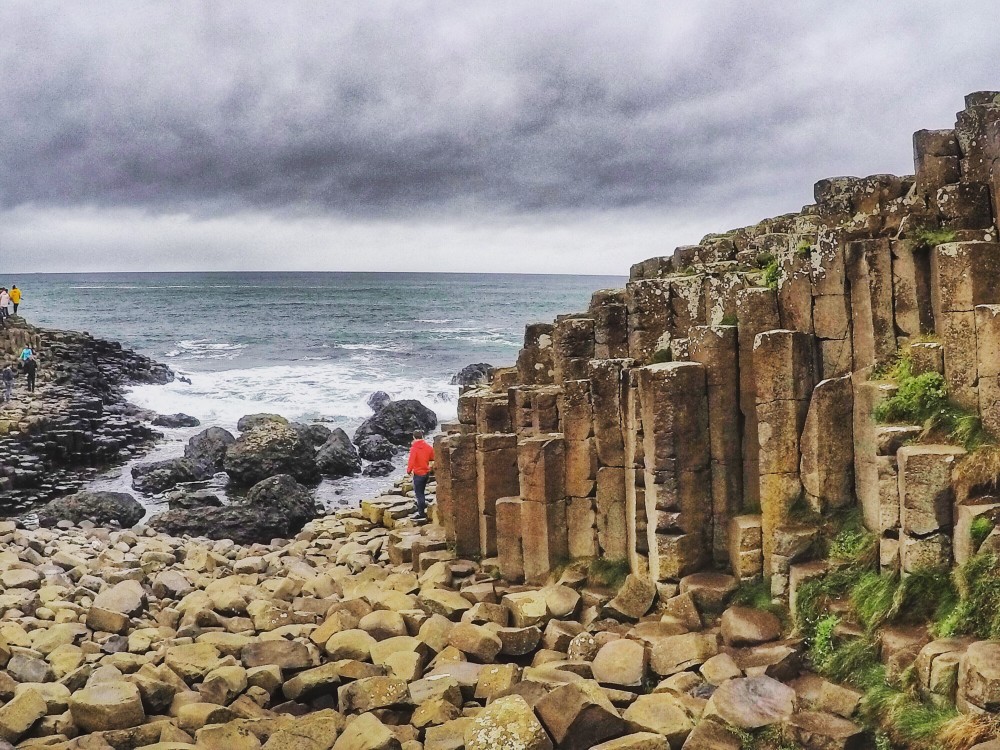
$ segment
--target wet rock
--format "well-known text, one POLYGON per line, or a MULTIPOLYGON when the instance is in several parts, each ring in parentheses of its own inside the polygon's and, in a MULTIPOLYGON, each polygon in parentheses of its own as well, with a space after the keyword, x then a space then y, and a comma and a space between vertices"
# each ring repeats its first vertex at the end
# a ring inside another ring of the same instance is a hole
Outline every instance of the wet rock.
POLYGON ((167 415, 157 415, 151 422, 155 426, 171 428, 195 427, 201 425, 200 420, 192 416, 182 413, 178 413, 167 415))
POLYGON ((254 413, 256 414, 245 415, 238 420, 236 429, 240 432, 245 432, 253 429, 258 426, 269 423, 285 425, 289 424, 288 420, 284 417, 280 415, 271 413, 254 413))
POLYGON ((236 442, 236 438, 228 431, 219 427, 209 427, 191 438, 185 447, 184 456, 193 461, 209 467, 216 471, 222 471, 226 452, 229 446, 236 442))
POLYGON ((224 468, 233 484, 240 486, 250 486, 266 478, 281 474, 287 474, 302 482, 313 483, 320 477, 314 452, 288 424, 269 419, 254 423, 254 427, 246 431, 227 449, 224 461, 224 468))
POLYGON ((289 475, 278 475, 261 481, 250 490, 242 501, 227 506, 171 510, 153 517, 150 522, 151 528, 177 536, 188 535, 219 539, 230 539, 239 544, 267 543, 276 538, 289 538, 298 532, 304 524, 317 515, 314 499, 308 489, 300 485, 289 475))
POLYGON ((130 528, 139 522, 145 514, 145 510, 132 496, 125 493, 83 491, 72 495, 54 500, 37 511, 39 525, 47 527, 64 520, 77 524, 87 521, 99 526, 117 525, 123 528, 130 528))
POLYGON ((291 423, 290 426, 299 436, 308 445, 315 451, 322 447, 329 439, 332 433, 330 429, 324 425, 318 424, 291 423))
POLYGON ((355 447, 346 433, 341 428, 334 429, 329 438, 319 449, 316 455, 316 464, 320 472, 326 477, 339 477, 348 476, 358 473, 361 469, 361 460, 355 447))
POLYGON ((367 461, 379 461, 391 459, 399 452, 399 448, 381 435, 371 435, 364 438, 358 442, 357 447, 358 455, 363 459, 367 461))
POLYGON ((186 458, 174 458, 132 466, 131 472, 133 489, 148 494, 157 494, 169 489, 181 483, 198 481, 210 477, 213 472, 209 467, 186 458))
POLYGON ((391 461, 385 460, 371 462, 363 468, 362 475, 368 477, 387 477, 395 471, 395 466, 391 461))
POLYGON ((392 400, 391 396, 382 390, 373 392, 367 399, 366 402, 367 406, 372 409, 373 413, 377 413, 391 402, 392 400))
POLYGON ((395 445, 409 445, 412 440, 412 433, 416 430, 430 431, 437 426, 437 417, 435 413, 416 400, 407 399, 391 402, 367 420, 355 431, 354 440, 355 444, 372 435, 381 435, 395 445))
POLYGON ((450 385, 467 386, 472 386, 490 382, 496 367, 486 363, 474 363, 466 366, 450 379, 450 385))

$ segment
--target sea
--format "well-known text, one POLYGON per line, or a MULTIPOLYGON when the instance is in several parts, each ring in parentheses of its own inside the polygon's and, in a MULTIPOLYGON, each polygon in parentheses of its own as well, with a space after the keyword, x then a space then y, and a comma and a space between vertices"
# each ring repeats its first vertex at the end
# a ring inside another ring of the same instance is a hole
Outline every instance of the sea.
MULTIPOLYGON (((172 430, 142 462, 180 455, 187 438, 213 424, 233 431, 240 416, 260 412, 277 413, 293 421, 320 422, 352 433, 371 412, 365 401, 374 390, 385 390, 395 399, 417 398, 445 421, 456 417, 457 388, 449 381, 463 366, 481 361, 498 366, 514 364, 526 323, 553 320, 556 315, 585 310, 594 290, 623 286, 625 277, 403 273, 215 273, 26 274, 1 280, 4 285, 17 284, 25 295, 19 312, 33 325, 86 331, 95 336, 113 340, 164 363, 191 383, 178 379, 166 386, 144 385, 133 388, 128 396, 134 404, 163 413, 184 412, 200 419, 202 427, 172 430)), ((402 470, 384 479, 356 478, 324 482, 317 497, 328 505, 349 504, 380 493, 402 470)), ((131 491, 128 466, 101 475, 91 488, 131 491)), ((164 499, 138 497, 151 512, 163 508, 164 499)))

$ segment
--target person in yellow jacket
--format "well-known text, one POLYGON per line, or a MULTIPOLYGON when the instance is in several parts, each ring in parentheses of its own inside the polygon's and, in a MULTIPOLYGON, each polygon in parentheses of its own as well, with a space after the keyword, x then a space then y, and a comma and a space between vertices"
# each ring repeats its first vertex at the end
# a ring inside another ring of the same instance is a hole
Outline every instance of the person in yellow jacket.
POLYGON ((22 295, 21 290, 15 285, 13 285, 9 293, 10 300, 13 306, 13 315, 17 316, 18 307, 21 301, 22 295))

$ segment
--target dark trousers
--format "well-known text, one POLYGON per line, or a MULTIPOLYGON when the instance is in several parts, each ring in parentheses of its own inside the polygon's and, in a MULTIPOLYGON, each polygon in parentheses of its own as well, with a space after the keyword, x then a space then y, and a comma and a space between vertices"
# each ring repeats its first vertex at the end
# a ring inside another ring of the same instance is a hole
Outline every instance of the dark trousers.
POLYGON ((428 481, 428 475, 413 474, 413 480, 414 490, 416 501, 417 510, 420 515, 426 515, 426 503, 425 492, 428 481))
POLYGON ((17 315, 17 312, 19 303, 12 303, 13 307, 13 315, 17 315))
POLYGON ((36 373, 32 372, 28 372, 26 375, 27 379, 27 385, 29 392, 33 392, 35 388, 36 373))

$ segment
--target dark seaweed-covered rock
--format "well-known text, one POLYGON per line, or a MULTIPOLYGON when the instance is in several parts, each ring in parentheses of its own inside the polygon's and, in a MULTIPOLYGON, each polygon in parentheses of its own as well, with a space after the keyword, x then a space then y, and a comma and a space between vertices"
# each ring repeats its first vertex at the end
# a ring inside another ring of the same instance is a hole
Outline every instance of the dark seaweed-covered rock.
POLYGON ((131 470, 132 478, 132 487, 138 491, 148 494, 154 494, 162 492, 184 482, 190 482, 204 479, 212 475, 213 469, 206 465, 187 458, 174 458, 132 466, 131 470))
POLYGON ((290 425, 272 420, 265 420, 242 434, 227 450, 223 465, 233 484, 246 487, 272 476, 288 474, 300 482, 313 483, 320 478, 314 451, 290 425))
POLYGON ((193 427, 200 426, 200 420, 192 416, 181 413, 166 415, 161 414, 157 416, 152 420, 152 425, 157 426, 170 428, 193 427))
POLYGON ((37 511, 38 523, 42 526, 53 526, 61 520, 67 520, 77 524, 88 520, 99 526, 107 526, 115 523, 124 528, 131 528, 143 518, 145 512, 141 505, 129 494, 113 492, 93 492, 85 491, 51 501, 37 511))
POLYGON ((185 457, 210 467, 217 471, 222 471, 226 452, 229 446, 236 442, 236 438, 228 431, 219 427, 209 427, 191 438, 185 447, 184 453, 185 457))
POLYGON ((399 452, 399 447, 394 445, 387 439, 381 435, 371 435, 358 442, 358 455, 363 459, 369 461, 377 461, 390 459, 399 452))
POLYGON ((488 363, 475 363, 465 367, 451 379, 450 385, 469 386, 476 385, 489 382, 496 368, 488 363))
POLYGON ((377 413, 392 401, 391 396, 387 393, 380 390, 372 393, 365 402, 374 413, 377 413))
POLYGON ((324 425, 318 424, 291 423, 290 426, 294 429, 301 439, 305 442, 315 451, 320 449, 329 439, 332 433, 330 429, 324 425))
POLYGON ((266 543, 275 538, 288 538, 299 532, 305 524, 317 516, 316 505, 309 490, 287 475, 278 475, 263 480, 250 489, 243 501, 226 506, 170 510, 154 517, 149 523, 153 529, 176 536, 184 535, 201 536, 213 539, 231 539, 239 544, 266 543))
POLYGON ((417 430, 428 431, 436 427, 438 421, 435 413, 417 400, 407 399, 391 402, 367 420, 355 431, 354 442, 358 443, 365 438, 374 435, 381 435, 396 445, 409 445, 412 440, 412 431, 417 430))
POLYGON ((316 464, 323 475, 330 477, 339 477, 352 475, 358 473, 361 469, 361 460, 357 451, 347 434, 342 429, 338 428, 331 432, 329 439, 323 445, 316 455, 316 464))
POLYGON ((389 476, 395 470, 395 466, 391 461, 385 460, 380 460, 367 464, 362 471, 362 475, 368 477, 382 477, 389 476))

